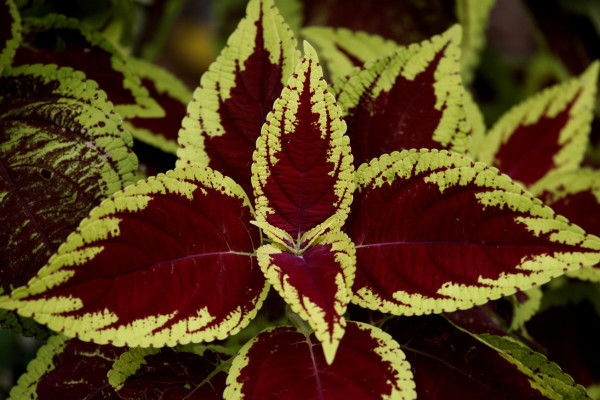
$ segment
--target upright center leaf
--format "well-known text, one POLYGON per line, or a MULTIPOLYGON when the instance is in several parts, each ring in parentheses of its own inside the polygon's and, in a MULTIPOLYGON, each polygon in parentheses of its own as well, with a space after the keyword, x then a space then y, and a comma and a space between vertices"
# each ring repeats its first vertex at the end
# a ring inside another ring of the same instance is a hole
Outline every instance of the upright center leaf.
POLYGON ((255 191, 257 219, 261 226, 270 225, 272 229, 263 229, 271 238, 288 246, 301 245, 303 235, 310 238, 328 229, 335 229, 341 227, 348 213, 353 191, 353 168, 348 137, 344 135, 346 127, 333 95, 329 93, 315 51, 309 44, 305 43, 305 57, 299 65, 268 116, 257 143, 252 170, 252 183, 255 191))

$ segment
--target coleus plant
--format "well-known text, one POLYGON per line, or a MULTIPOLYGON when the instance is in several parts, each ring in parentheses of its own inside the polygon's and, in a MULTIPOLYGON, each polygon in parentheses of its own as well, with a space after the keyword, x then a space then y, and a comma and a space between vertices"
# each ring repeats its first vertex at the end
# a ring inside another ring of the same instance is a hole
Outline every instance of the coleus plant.
MULTIPOLYGON (((0 298, 0 307, 31 318, 62 334, 52 337, 11 394, 14 398, 50 396, 54 387, 71 392, 73 397, 138 398, 158 392, 165 398, 414 398, 434 391, 435 381, 419 372, 432 366, 404 353, 428 354, 435 343, 446 344, 497 362, 499 375, 516 383, 508 389, 497 383, 483 385, 491 397, 585 398, 585 392, 551 363, 501 332, 478 336, 437 317, 392 319, 376 324, 346 319, 349 304, 400 317, 464 310, 542 283, 567 272, 594 266, 600 261, 600 240, 559 215, 497 169, 468 158, 472 134, 463 102, 459 62, 461 29, 457 26, 418 45, 398 48, 351 71, 342 71, 332 88, 326 85, 316 51, 305 41, 302 59, 292 33, 269 0, 250 0, 245 16, 194 94, 179 132, 178 166, 172 171, 131 184, 135 162, 131 161, 131 140, 96 84, 75 75, 76 83, 87 85, 85 91, 64 79, 73 71, 53 66, 13 66, 3 74, 3 133, 12 135, 8 143, 25 140, 23 132, 37 127, 14 126, 14 115, 26 122, 48 119, 44 106, 31 107, 26 98, 59 96, 83 109, 75 113, 84 127, 114 148, 85 139, 84 148, 102 149, 100 160, 118 157, 100 170, 113 170, 112 196, 96 205, 32 279, 0 298), (225 340, 253 322, 272 286, 290 307, 289 318, 296 326, 271 326, 237 349, 198 343, 225 340), (112 138, 104 129, 110 119, 112 138)), ((585 141, 586 127, 577 128, 577 140, 561 139, 563 125, 588 125, 598 66, 594 65, 584 77, 571 83, 573 96, 547 106, 544 99, 533 104, 542 111, 522 125, 552 125, 554 143, 585 141), (558 112, 562 125, 551 123, 558 112)), ((581 158, 560 165, 575 168, 581 158)), ((496 140, 491 132, 482 140, 496 140)), ((49 113, 64 109, 50 106, 49 113)))

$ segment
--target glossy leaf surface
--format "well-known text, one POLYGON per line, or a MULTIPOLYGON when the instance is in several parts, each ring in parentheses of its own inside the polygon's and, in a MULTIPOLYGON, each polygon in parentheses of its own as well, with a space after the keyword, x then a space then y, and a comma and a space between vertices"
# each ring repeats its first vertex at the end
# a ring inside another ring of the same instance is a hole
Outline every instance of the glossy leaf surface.
POLYGON ((107 374, 114 362, 125 349, 109 346, 103 346, 67 338, 62 335, 52 337, 37 353, 37 357, 28 365, 26 373, 20 377, 16 386, 11 390, 9 398, 13 400, 30 399, 48 400, 55 399, 59 393, 62 399, 115 400, 121 399, 109 384, 107 374))
POLYGON ((362 399, 416 399, 411 370, 398 344, 387 334, 375 327, 362 323, 348 322, 345 335, 341 341, 335 361, 331 365, 327 365, 320 347, 312 334, 309 339, 293 327, 284 327, 272 328, 264 331, 243 347, 234 361, 227 380, 227 387, 224 394, 224 400, 244 399, 279 400, 321 399, 325 400, 345 398, 362 399))
POLYGON ((356 166, 369 161, 373 158, 396 151, 415 148, 446 149, 461 153, 467 152, 467 132, 469 128, 463 106, 459 59, 461 31, 459 27, 455 26, 442 35, 416 45, 399 49, 390 55, 368 63, 363 68, 354 70, 350 75, 335 82, 335 94, 344 113, 356 166))
POLYGON ((595 62, 581 76, 563 84, 553 86, 517 105, 502 116, 490 130, 482 144, 479 160, 496 167, 512 178, 528 186, 532 185, 551 172, 576 170, 583 158, 588 140, 593 113, 598 72, 600 63, 595 62))
POLYGON ((3 0, 0 6, 0 74, 2 74, 3 69, 11 63, 15 53, 16 49, 19 45, 21 40, 21 19, 13 0, 3 0))
POLYGON ((50 256, 89 212, 105 198, 136 180, 137 159, 131 150, 132 138, 122 127, 120 118, 114 111, 104 92, 100 91, 95 83, 85 79, 84 75, 69 68, 58 69, 54 66, 35 65, 6 70, 0 80, 0 225, 11 228, 0 231, 0 283, 5 290, 25 284, 46 262, 50 256))
POLYGON ((322 345, 328 365, 332 363, 340 340, 344 334, 345 322, 343 315, 350 300, 355 270, 355 259, 354 246, 346 235, 339 231, 328 235, 300 255, 289 253, 283 246, 276 244, 262 246, 258 251, 258 263, 271 284, 298 315, 309 322, 322 345))
POLYGON ((86 340, 123 346, 160 346, 224 338, 237 332, 253 318, 266 295, 267 286, 253 254, 260 241, 260 233, 249 223, 253 216, 248 199, 238 185, 213 170, 195 167, 187 169, 178 169, 130 186, 96 208, 29 284, 0 299, 0 307, 18 310, 21 315, 30 316, 53 329, 86 340))
POLYGON ((589 399, 581 386, 576 386, 571 378, 540 354, 507 338, 485 335, 490 344, 477 337, 458 329, 439 316, 427 316, 416 318, 402 318, 386 323, 383 328, 399 342, 413 370, 418 399, 431 400, 452 398, 456 393, 460 393, 460 398, 467 400, 484 399, 497 400, 520 399, 589 399), (515 351, 506 352, 514 345, 515 351))
POLYGON ((346 126, 341 117, 341 111, 333 96, 328 90, 314 49, 305 41, 305 56, 297 68, 268 116, 257 144, 252 167, 252 182, 256 197, 257 220, 271 225, 287 234, 282 237, 267 230, 266 234, 286 245, 293 247, 292 243, 301 244, 303 235, 311 236, 311 229, 323 230, 318 226, 329 220, 329 229, 339 228, 347 216, 354 188, 352 159, 348 137, 344 135, 346 126))
POLYGON ((162 399, 215 400, 220 400, 224 391, 227 374, 222 365, 219 355, 210 351, 205 351, 201 355, 190 352, 180 351, 169 348, 156 349, 152 348, 133 348, 121 355, 108 373, 109 382, 121 398, 130 400, 158 398, 162 399))
POLYGON ((18 48, 13 65, 18 66, 39 63, 70 67, 84 72, 87 78, 96 81, 102 90, 106 92, 109 100, 113 103, 117 112, 125 118, 137 116, 152 116, 161 114, 161 108, 150 98, 146 89, 142 86, 138 76, 133 71, 123 55, 106 39, 99 33, 93 31, 75 19, 70 19, 58 14, 52 14, 43 18, 26 18, 23 23, 24 32, 22 45, 18 48))
POLYGON ((147 89, 150 96, 165 111, 160 115, 146 118, 140 117, 131 118, 125 121, 125 126, 133 132, 135 137, 164 151, 175 154, 178 147, 177 141, 179 129, 186 114, 186 108, 192 97, 191 93, 180 80, 165 69, 141 59, 128 58, 128 62, 140 78, 142 86, 147 89))
POLYGON ((600 258, 600 240, 559 216, 495 169, 443 151, 413 150, 382 157, 362 166, 357 172, 358 190, 346 230, 356 246, 357 266, 353 302, 365 307, 399 315, 427 314, 466 308, 543 283, 570 270, 597 263, 600 258))
POLYGON ((252 156, 265 119, 299 60, 299 54, 293 34, 273 5, 273 0, 252 0, 247 5, 246 16, 240 23, 217 59, 203 76, 190 104, 179 135, 178 166, 194 163, 209 166, 238 182, 250 197, 252 193, 251 182, 251 170, 252 156))

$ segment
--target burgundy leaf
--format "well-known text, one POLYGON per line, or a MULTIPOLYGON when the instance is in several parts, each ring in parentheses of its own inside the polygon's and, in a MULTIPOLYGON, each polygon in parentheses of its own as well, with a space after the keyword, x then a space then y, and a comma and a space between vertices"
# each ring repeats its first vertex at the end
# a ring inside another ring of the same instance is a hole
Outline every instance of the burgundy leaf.
POLYGON ((450 153, 423 150, 397 153, 374 160, 357 171, 358 189, 346 229, 356 246, 357 266, 353 301, 362 306, 400 315, 422 314, 467 308, 544 282, 569 270, 598 262, 600 243, 597 238, 585 234, 582 230, 556 215, 507 177, 483 165, 450 153))
POLYGON ((132 185, 97 207, 60 248, 58 252, 30 283, 0 300, 4 308, 17 309, 22 315, 31 316, 55 330, 62 330, 68 335, 103 343, 139 346, 161 346, 225 338, 246 326, 255 315, 266 295, 267 286, 253 253, 260 242, 260 232, 249 223, 253 216, 249 201, 238 185, 214 171, 195 167, 175 170, 132 185))
POLYGON ((462 102, 459 58, 461 30, 456 25, 444 34, 407 48, 402 48, 379 60, 369 62, 361 69, 354 70, 347 76, 335 82, 335 94, 344 112, 344 118, 348 125, 348 134, 351 139, 353 155, 357 166, 376 157, 396 151, 415 148, 446 149, 465 154, 467 146, 467 128, 466 117, 462 102))
MULTIPOLYGON (((302 236, 314 230, 334 229, 341 226, 348 213, 354 187, 352 158, 348 137, 344 135, 346 126, 341 117, 341 111, 333 96, 328 90, 314 49, 305 41, 305 55, 268 116, 257 144, 252 167, 256 203, 257 221, 266 223, 287 234, 287 238, 271 237, 292 248, 291 240, 298 246, 302 245, 302 236), (318 227, 329 220, 330 227, 318 227)), ((266 235, 270 235, 270 230, 265 230, 266 235)))
POLYGON ((252 157, 263 123, 298 61, 299 55, 293 34, 274 6, 272 0, 254 0, 247 3, 246 16, 240 23, 217 59, 203 76, 191 102, 180 132, 179 166, 191 163, 206 165, 230 177, 240 184, 248 195, 252 195, 251 178, 252 157))
POLYGON ((226 400, 240 399, 249 400, 284 400, 317 399, 329 400, 338 399, 414 399, 415 395, 410 368, 396 342, 378 328, 362 323, 348 322, 345 335, 340 344, 337 357, 331 366, 327 364, 319 345, 313 335, 306 337, 293 327, 278 327, 264 331, 244 346, 234 361, 227 380, 227 387, 224 394, 226 400))

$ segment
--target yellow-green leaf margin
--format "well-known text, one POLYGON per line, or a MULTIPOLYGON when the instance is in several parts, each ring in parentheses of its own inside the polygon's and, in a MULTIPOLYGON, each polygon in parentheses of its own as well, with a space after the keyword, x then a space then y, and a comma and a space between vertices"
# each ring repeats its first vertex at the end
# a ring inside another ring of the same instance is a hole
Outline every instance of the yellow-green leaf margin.
MULTIPOLYGON (((339 267, 339 271, 333 278, 337 287, 336 291, 331 298, 326 299, 334 304, 335 315, 331 315, 312 301, 310 297, 303 295, 303 287, 296 287, 290 283, 290 277, 286 274, 285 267, 272 262, 271 255, 286 252, 286 248, 279 244, 267 244, 259 248, 257 252, 259 265, 270 283, 283 298, 293 311, 309 323, 315 332, 315 336, 321 342, 326 360, 329 365, 333 362, 339 343, 343 336, 346 324, 343 316, 352 296, 352 287, 354 279, 356 265, 355 252, 353 244, 347 235, 337 230, 328 234, 318 240, 318 245, 331 245, 331 250, 339 267)), ((322 276, 314 276, 315 281, 322 276)), ((327 296, 328 292, 322 295, 327 296)))
POLYGON ((458 25, 454 25, 445 32, 422 42, 405 47, 400 47, 394 52, 380 59, 368 61, 363 67, 352 70, 349 75, 336 80, 333 85, 334 93, 346 116, 348 110, 358 106, 363 100, 363 96, 368 93, 370 97, 377 98, 380 93, 390 91, 393 87, 398 76, 402 76, 406 80, 413 81, 421 72, 425 71, 436 55, 444 52, 435 70, 433 83, 435 98, 434 109, 442 112, 441 120, 433 133, 432 140, 447 149, 460 154, 465 154, 469 146, 468 132, 470 127, 466 120, 466 112, 463 106, 463 93, 460 72, 460 44, 462 36, 462 28, 458 25))
MULTIPOLYGON (((147 317, 134 319, 126 325, 118 324, 120 317, 106 308, 98 312, 83 311, 84 304, 81 298, 61 295, 42 297, 45 293, 65 283, 85 269, 78 267, 102 253, 104 247, 95 242, 116 237, 120 234, 121 213, 143 211, 155 196, 167 196, 173 194, 192 200, 195 191, 206 192, 208 188, 238 200, 252 212, 250 201, 239 185, 215 171, 195 166, 183 169, 176 169, 130 186, 116 193, 91 211, 89 217, 83 220, 77 230, 70 235, 48 262, 29 283, 0 298, 0 308, 16 310, 23 316, 33 317, 36 321, 68 336, 101 344, 109 343, 118 346, 169 346, 224 338, 238 332, 253 319, 268 293, 269 285, 265 283, 261 289, 253 292, 251 301, 253 308, 244 313, 239 305, 229 307, 218 325, 209 325, 216 318, 208 312, 206 306, 196 305, 197 310, 180 319, 177 314, 182 310, 176 309, 170 314, 155 314, 149 309, 147 317), (171 325, 163 326, 174 317, 177 321, 171 325)), ((171 249, 161 248, 165 252, 171 253, 171 249)), ((119 276, 112 274, 108 278, 119 276)))
POLYGON ((275 230, 264 230, 271 239, 289 247, 287 242, 291 239, 299 245, 303 243, 305 238, 314 239, 314 231, 331 231, 341 228, 350 210, 354 188, 354 174, 353 159, 349 143, 349 138, 345 135, 346 125, 342 118, 342 111, 328 88, 315 50, 308 42, 304 42, 305 57, 290 78, 280 97, 275 103, 262 128, 253 157, 252 172, 252 185, 254 190, 257 221, 262 224, 268 223, 268 216, 276 213, 269 198, 264 190, 270 176, 269 165, 277 165, 278 159, 273 154, 282 150, 281 142, 285 140, 285 135, 300 135, 296 130, 298 109, 300 105, 300 97, 304 90, 305 80, 309 80, 311 112, 319 115, 318 125, 321 138, 328 138, 330 145, 326 155, 326 161, 340 167, 338 171, 331 171, 330 174, 338 174, 333 189, 336 198, 334 215, 327 215, 319 225, 304 233, 302 238, 285 238, 277 234, 275 230), (323 227, 324 222, 328 227, 323 227))
POLYGON ((280 15, 272 0, 250 0, 247 5, 245 18, 241 20, 237 28, 228 39, 226 46, 201 79, 200 85, 194 92, 192 101, 188 105, 187 114, 182 123, 178 140, 180 147, 177 152, 178 159, 177 166, 196 163, 202 165, 208 165, 209 157, 205 150, 204 135, 211 137, 224 135, 225 131, 218 112, 220 103, 231 97, 231 91, 235 84, 236 74, 244 69, 244 63, 254 51, 257 32, 257 24, 262 20, 264 48, 258 51, 265 51, 269 53, 269 59, 275 64, 282 62, 282 85, 286 82, 292 73, 300 57, 293 34, 288 26, 280 15))
MULTIPOLYGON (((358 288, 355 282, 353 303, 366 308, 399 315, 416 315, 466 309, 546 282, 569 271, 596 264, 600 261, 600 239, 586 233, 579 227, 553 211, 508 177, 497 170, 479 162, 475 163, 466 157, 444 151, 414 150, 397 152, 374 159, 371 163, 362 165, 356 172, 357 192, 362 192, 367 188, 390 186, 398 179, 407 181, 421 175, 421 182, 438 186, 440 192, 459 186, 481 187, 481 191, 472 193, 484 211, 488 207, 519 212, 522 216, 516 216, 514 221, 536 237, 545 237, 546 242, 575 247, 572 251, 556 252, 551 255, 544 254, 523 258, 511 273, 501 273, 497 279, 484 278, 480 275, 476 285, 467 285, 463 283, 445 282, 436 293, 437 298, 420 294, 416 287, 411 292, 398 290, 393 293, 393 301, 383 297, 367 285, 358 288)), ((356 282, 360 282, 360 269, 370 268, 368 261, 361 263, 361 244, 355 241, 357 256, 357 275, 356 282)), ((419 277, 428 272, 416 270, 419 277)), ((377 271, 378 276, 384 276, 382 271, 377 271)), ((405 240, 404 244, 411 244, 410 240, 405 240)))
MULTIPOLYGON (((553 118, 570 106, 567 122, 560 131, 558 141, 560 148, 553 156, 554 167, 548 173, 572 171, 578 168, 585 154, 594 113, 594 106, 600 62, 596 61, 581 75, 564 83, 553 86, 531 97, 512 108, 501 117, 492 127, 481 143, 478 160, 491 165, 497 165, 496 156, 503 144, 507 142, 519 127, 525 127, 533 125, 543 118, 553 118)), ((529 149, 519 149, 525 156, 529 149)))

